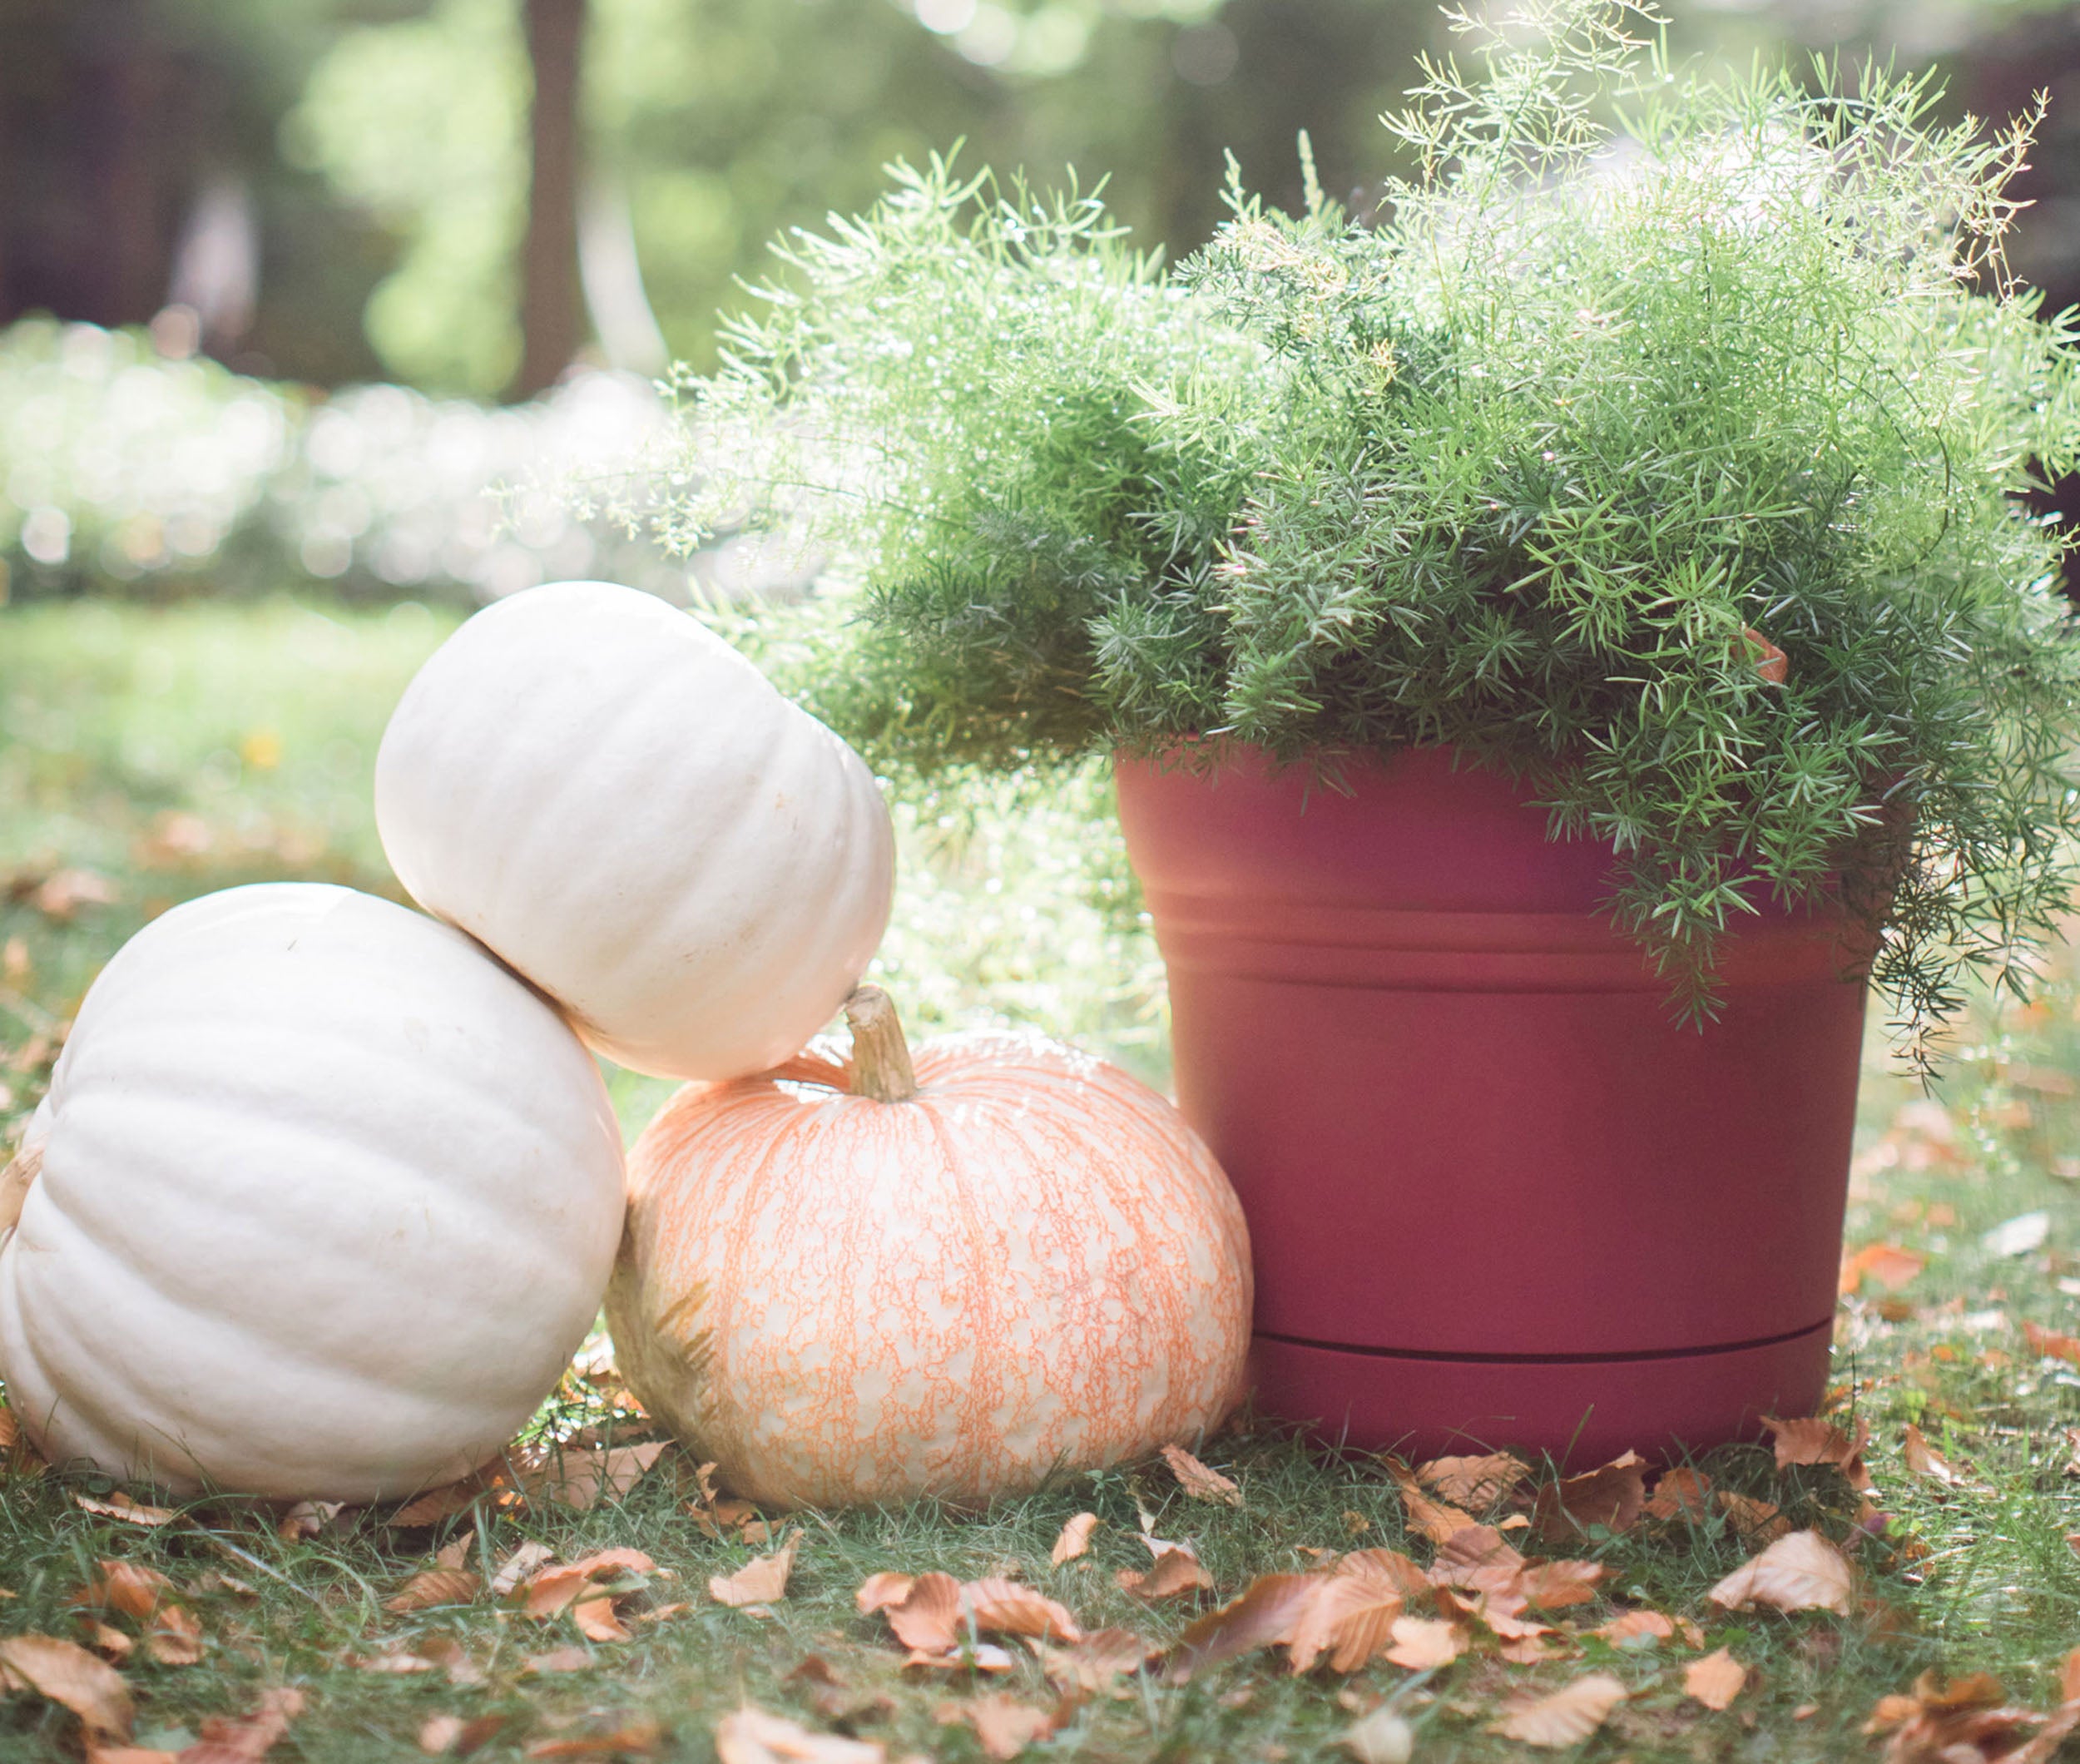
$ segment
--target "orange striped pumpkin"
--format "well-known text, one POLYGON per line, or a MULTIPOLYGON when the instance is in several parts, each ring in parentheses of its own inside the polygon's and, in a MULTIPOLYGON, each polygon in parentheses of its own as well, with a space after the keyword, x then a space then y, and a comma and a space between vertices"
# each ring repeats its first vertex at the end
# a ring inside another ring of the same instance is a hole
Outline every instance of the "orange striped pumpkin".
POLYGON ((1240 1397, 1253 1296, 1246 1230, 1235 1194, 1210 1152, 1168 1103, 1136 1080, 1098 1060, 1035 1036, 978 1033, 928 1043, 912 1063, 886 994, 863 987, 847 1004, 854 1033, 849 1060, 818 1046, 760 1078, 687 1085, 671 1099, 632 1150, 628 1226, 607 1306, 620 1366, 636 1396, 741 1494, 776 1506, 899 1501, 929 1493, 978 1499, 1034 1487, 1053 1469, 1097 1468, 1211 1429, 1240 1397))

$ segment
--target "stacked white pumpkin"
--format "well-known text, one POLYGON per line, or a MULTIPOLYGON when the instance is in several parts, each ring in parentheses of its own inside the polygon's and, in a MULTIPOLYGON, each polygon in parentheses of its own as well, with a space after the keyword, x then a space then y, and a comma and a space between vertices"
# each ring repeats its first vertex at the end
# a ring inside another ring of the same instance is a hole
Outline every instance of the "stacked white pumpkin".
POLYGON ((886 928, 894 864, 888 811, 859 756, 692 619, 632 589, 566 582, 516 595, 467 621, 409 686, 384 737, 375 775, 378 829, 400 881, 435 920, 346 889, 288 883, 233 889, 174 909, 131 940, 94 984, 1 1195, 0 1356, 13 1411, 47 1455, 173 1488, 359 1500, 409 1494, 488 1462, 555 1385, 614 1277, 609 1314, 636 1395, 744 1490, 780 1502, 994 1493, 1033 1484, 1059 1465, 1103 1464, 1210 1426, 1238 1395, 1250 1298, 1246 1234, 1226 1178, 1166 1103, 1121 1073, 1031 1038, 955 1038, 919 1051, 920 1088, 885 1001, 856 985, 886 928), (691 1079, 636 1148, 627 1226, 619 1132, 589 1048, 641 1072, 691 1079), (797 1053, 851 997, 858 1058, 797 1053))

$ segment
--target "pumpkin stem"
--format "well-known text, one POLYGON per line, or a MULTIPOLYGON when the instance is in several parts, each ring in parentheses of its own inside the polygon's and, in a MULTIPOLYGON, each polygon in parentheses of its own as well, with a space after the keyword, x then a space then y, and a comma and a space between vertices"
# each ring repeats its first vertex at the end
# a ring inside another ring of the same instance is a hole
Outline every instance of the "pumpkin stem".
POLYGON ((904 1102, 915 1097, 919 1089, 908 1046, 894 1003, 884 989, 867 983, 854 989, 844 1003, 844 1013, 852 1033, 851 1093, 884 1102, 904 1102))
POLYGON ((42 1142, 23 1149, 0 1171, 0 1233, 11 1229, 17 1224, 29 1189, 39 1176, 42 1161, 42 1142))

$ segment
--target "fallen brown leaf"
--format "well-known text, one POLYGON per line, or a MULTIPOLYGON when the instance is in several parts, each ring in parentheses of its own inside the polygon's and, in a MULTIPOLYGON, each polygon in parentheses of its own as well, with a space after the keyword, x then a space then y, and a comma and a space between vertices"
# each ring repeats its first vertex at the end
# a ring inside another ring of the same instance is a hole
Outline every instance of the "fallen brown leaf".
POLYGON ((714 1737, 718 1764, 885 1764, 886 1751, 879 1743, 815 1732, 795 1722, 748 1706, 725 1717, 716 1727, 714 1737))
POLYGON ((168 1667, 198 1664, 206 1653, 203 1633, 197 1619, 183 1606, 171 1602, 162 1606, 153 1618, 145 1636, 146 1648, 156 1662, 168 1667))
POLYGON ((664 1737, 661 1725, 653 1719, 638 1718, 607 1731, 534 1741, 525 1748, 525 1756, 533 1758, 651 1756, 661 1750, 664 1737))
POLYGON ((885 1597, 894 1586, 878 1589, 882 1601, 873 1608, 883 1611, 896 1638, 914 1653, 943 1654, 954 1649, 962 1638, 961 1611, 961 1583, 950 1575, 934 1571, 913 1578, 898 1598, 885 1597))
POLYGON ((95 871, 80 868, 67 868, 54 871, 27 892, 26 898, 42 915, 60 922, 70 922, 82 906, 113 904, 121 898, 115 883, 95 871))
POLYGON ((1711 1479, 1703 1473, 1686 1466, 1677 1466, 1664 1473, 1657 1482, 1652 1495, 1642 1510, 1646 1516, 1662 1520, 1683 1519, 1692 1524, 1700 1524, 1709 1515, 1711 1479))
POLYGON ((91 1514, 146 1528, 156 1528, 171 1524, 181 1516, 176 1511, 139 1503, 119 1489, 99 1499, 77 1493, 72 1496, 76 1505, 91 1514))
POLYGON ((1401 1460, 1389 1456, 1384 1461, 1401 1496, 1409 1527, 1432 1543, 1444 1545, 1460 1531, 1477 1528, 1478 1524, 1470 1514, 1448 1504, 1436 1501, 1424 1491, 1414 1473, 1401 1460))
POLYGON ((712 1576, 708 1582, 709 1595, 719 1603, 735 1608, 769 1603, 784 1596, 803 1534, 798 1529, 791 1533, 781 1548, 770 1555, 756 1558, 730 1577, 712 1576))
POLYGON ((1591 1673, 1547 1696, 1513 1702, 1498 1720, 1488 1722, 1488 1731, 1533 1747, 1557 1750, 1577 1744, 1596 1732, 1627 1694, 1622 1683, 1610 1673, 1591 1673))
POLYGON ((522 1480, 528 1495, 554 1501, 579 1511, 588 1511, 603 1499, 618 1499, 633 1488, 666 1448, 664 1442, 652 1442, 632 1446, 559 1450, 550 1462, 522 1480))
POLYGON ((136 1645, 132 1638, 104 1623, 91 1620, 87 1629, 88 1645, 110 1660, 118 1662, 126 1660, 133 1652, 136 1645))
POLYGON ((870 1575, 855 1592, 855 1606, 860 1615, 867 1615, 890 1605, 900 1604, 906 1599, 915 1583, 917 1577, 889 1571, 882 1571, 870 1575))
POLYGON ((1414 1475, 1420 1483, 1446 1502, 1459 1507, 1483 1508, 1492 1506, 1512 1493, 1529 1474, 1529 1466, 1510 1453, 1501 1452, 1477 1456, 1449 1456, 1415 1465, 1414 1475))
POLYGON ((1572 1543, 1596 1527, 1616 1534, 1631 1530, 1646 1505, 1645 1478, 1647 1468, 1645 1461, 1629 1451, 1607 1464, 1539 1489, 1532 1513, 1532 1535, 1538 1543, 1549 1544, 1572 1543))
POLYGON ((87 1608, 109 1611, 141 1622, 150 1618, 175 1592, 174 1583, 161 1573, 135 1563, 106 1558, 97 1560, 96 1575, 68 1603, 87 1608))
MULTIPOLYGON (((627 1548, 600 1552, 570 1564, 554 1564, 537 1568, 515 1588, 523 1585, 527 1593, 526 1613, 537 1618, 554 1617, 593 1589, 597 1583, 627 1574, 643 1577, 659 1573, 656 1564, 647 1554, 627 1548)), ((503 1581, 520 1555, 533 1546, 524 1546, 494 1580, 494 1586, 503 1581)))
POLYGON ((1330 1669, 1345 1674, 1359 1669, 1394 1638, 1395 1623, 1410 1598, 1427 1598, 1431 1589, 1421 1570, 1406 1557, 1391 1550, 1374 1549, 1342 1558, 1321 1577, 1319 1589, 1296 1620, 1287 1643, 1290 1670, 1295 1674, 1308 1671, 1324 1652, 1330 1650, 1330 1669))
POLYGON ((1854 1439, 1828 1421, 1816 1417, 1787 1420, 1764 1417, 1761 1425, 1773 1434, 1776 1463, 1779 1470, 1795 1465, 1818 1465, 1839 1467, 1852 1488, 1865 1491, 1873 1485, 1862 1457, 1868 1439, 1868 1425, 1859 1419, 1854 1439))
POLYGON ((617 1618, 612 1598, 601 1597, 577 1602, 572 1608, 572 1616, 577 1628, 589 1640, 603 1643, 628 1640, 631 1633, 617 1618))
POLYGON ((1015 1670, 1018 1662, 1010 1653, 998 1644, 983 1642, 963 1643, 949 1650, 933 1652, 911 1650, 900 1663, 899 1671, 925 1670, 948 1672, 972 1672, 1008 1673, 1015 1670))
POLYGON ((1242 1505, 1242 1496, 1237 1485, 1229 1478, 1211 1469, 1178 1444, 1166 1444, 1161 1452, 1187 1497, 1199 1500, 1236 1507, 1242 1505))
POLYGON ((473 1572, 459 1568, 438 1568, 414 1575, 393 1598, 384 1602, 384 1610, 398 1615, 445 1605, 467 1603, 474 1599, 482 1586, 481 1578, 473 1572))
POLYGON ((200 1742, 179 1753, 180 1764, 258 1764, 285 1733, 305 1705, 304 1692, 290 1687, 275 1687, 262 1692, 251 1714, 240 1717, 215 1717, 201 1723, 200 1742))
POLYGON ((962 1588, 963 1609, 978 1632, 1039 1638, 1075 1643, 1082 1633, 1069 1612, 1061 1604, 1018 1583, 1002 1578, 987 1578, 966 1583, 962 1588))
POLYGON ((1788 1534, 1792 1528, 1776 1506, 1755 1498, 1721 1490, 1714 1497, 1737 1534, 1748 1540, 1773 1540, 1788 1534))
POLYGON ((1259 1578, 1236 1598, 1199 1618, 1186 1628, 1175 1644, 1170 1674, 1173 1681, 1181 1682, 1203 1667, 1260 1648, 1285 1645, 1321 1583, 1317 1577, 1303 1574, 1279 1574, 1259 1578))
POLYGON ((2051 1330, 2026 1320, 2022 1325, 2022 1332, 2030 1349, 2041 1356, 2060 1359, 2072 1364, 2080 1365, 2080 1336, 2051 1330))
POLYGON ((1146 1572, 1127 1569, 1116 1571, 1116 1583, 1129 1594, 1151 1603, 1176 1598, 1197 1591, 1214 1589, 1214 1580, 1189 1549, 1174 1547, 1165 1548, 1156 1556, 1152 1567, 1146 1572))
POLYGON ((1954 1761, 2002 1758, 2008 1764, 2043 1764, 2063 1742, 2063 1732, 2053 1736, 2048 1728, 2027 1744, 2020 1743, 2024 1729, 2043 1727, 2047 1718, 2037 1712, 2003 1705, 2000 1681, 1983 1672, 1944 1684, 1931 1672, 1923 1673, 1909 1694, 1882 1697, 1864 1727, 1867 1735, 1894 1730, 1884 1755, 1886 1764, 1949 1764, 1954 1761))
POLYGON ((534 1576, 540 1568, 553 1561, 554 1552, 549 1546, 531 1540, 520 1544, 497 1570, 488 1588, 493 1598, 504 1599, 534 1576))
POLYGON ((1341 1735, 1338 1743, 1362 1764, 1408 1764, 1414 1755, 1414 1737, 1408 1722, 1389 1703, 1383 1703, 1341 1735))
POLYGON ((1889 1243, 1870 1243, 1845 1256, 1839 1286, 1840 1296, 1846 1296, 1856 1293, 1866 1276, 1889 1292, 1899 1291, 1920 1273, 1927 1264, 1926 1256, 1889 1243))
POLYGON ((129 1690, 120 1672, 76 1643, 32 1633, 0 1639, 0 1662, 12 1683, 25 1683, 48 1701, 62 1705, 79 1718, 90 1737, 129 1738, 135 1712, 129 1690))
POLYGON ((1531 1607, 1552 1611, 1590 1602, 1595 1595, 1595 1588, 1610 1575, 1611 1569, 1604 1564, 1579 1560, 1562 1560, 1546 1562, 1527 1562, 1516 1573, 1513 1587, 1531 1607))
POLYGON ((1854 1567, 1836 1547, 1816 1532, 1805 1529, 1781 1537, 1709 1590, 1711 1601, 1731 1610, 1761 1603, 1785 1612, 1825 1608, 1846 1614, 1854 1608, 1855 1579, 1854 1567))
POLYGON ((1748 1669, 1734 1659, 1727 1648, 1722 1648, 1691 1662, 1686 1669, 1683 1683, 1685 1694, 1714 1712, 1726 1709, 1746 1686, 1748 1669))
POLYGON ((1613 1646, 1626 1648, 1674 1639, 1676 1632, 1674 1622, 1665 1614, 1649 1609, 1635 1609, 1622 1613, 1588 1632, 1613 1646))
POLYGON ((1051 1712, 1018 1701, 1003 1692, 992 1692, 963 1706, 962 1715, 974 1732, 983 1752, 993 1760, 1006 1761, 1017 1757, 1032 1744, 1054 1732, 1056 1723, 1051 1712))
POLYGON ((481 1471, 464 1479, 423 1492, 391 1514, 389 1524, 404 1529, 433 1526, 468 1510, 489 1490, 493 1479, 489 1473, 481 1471))
POLYGON ((1142 1637, 1123 1628, 1110 1628, 1087 1634, 1072 1646, 1059 1647, 1036 1638, 1028 1642, 1050 1682, 1066 1695, 1090 1694, 1107 1688, 1115 1677, 1138 1672, 1155 1652, 1142 1637))
POLYGON ((523 1675, 558 1674, 587 1670, 597 1663, 594 1657, 587 1648, 567 1646, 525 1657, 522 1665, 523 1675))
POLYGON ((1463 1528, 1439 1546, 1427 1578, 1434 1583, 1444 1585, 1502 1584, 1523 1566, 1525 1559, 1498 1529, 1474 1524, 1463 1528))
POLYGON ((1097 1515, 1086 1512, 1078 1514, 1066 1522, 1051 1552, 1050 1563, 1057 1566, 1085 1554, 1088 1548, 1091 1536, 1098 1524, 1097 1515))
POLYGON ((1470 1635, 1463 1625, 1446 1619, 1426 1619, 1401 1616, 1392 1620, 1390 1644, 1383 1655, 1389 1662, 1414 1671, 1431 1670, 1452 1662, 1470 1645, 1470 1635))
POLYGON ((509 1718, 503 1715, 489 1715, 467 1720, 452 1716, 433 1717, 423 1724, 417 1740, 421 1751, 429 1755, 468 1757, 480 1749, 504 1728, 509 1718))
POLYGON ((282 1542, 290 1543, 314 1539, 335 1524, 345 1509, 343 1503, 305 1500, 295 1503, 285 1512, 276 1525, 277 1534, 282 1542))
POLYGON ((1964 1478, 1928 1443, 1918 1427, 1909 1423, 1904 1430, 1903 1459, 1909 1473, 1949 1487, 1961 1486, 1964 1478))

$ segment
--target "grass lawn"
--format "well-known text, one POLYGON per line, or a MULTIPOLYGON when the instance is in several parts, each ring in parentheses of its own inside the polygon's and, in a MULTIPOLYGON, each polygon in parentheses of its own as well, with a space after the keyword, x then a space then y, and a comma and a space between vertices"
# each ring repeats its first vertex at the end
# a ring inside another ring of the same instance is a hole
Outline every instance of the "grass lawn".
MULTIPOLYGON (((1961 1028, 1950 1078, 1933 1098, 1872 1064, 1849 1230, 1863 1275, 1840 1318, 1838 1422, 1870 1427, 1870 1509, 1834 1467, 1780 1467, 1766 1445, 1726 1449, 1700 1463, 1718 1490, 1749 1498, 1848 1547, 1860 1585, 1848 1613, 1722 1610, 1706 1592, 1756 1551, 1734 1507, 1589 1529, 1557 1552, 1606 1568, 1592 1600, 1548 1613, 1548 1662, 1512 1663, 1491 1638, 1442 1667, 1290 1673, 1277 1652, 1246 1652, 1179 1681, 1164 1663, 1067 1697, 1015 1639, 1008 1672, 907 1671, 884 1618, 856 1612, 855 1590, 875 1572, 1012 1577, 1063 1604, 1087 1631, 1117 1624, 1158 1648, 1260 1576, 1319 1568, 1327 1552, 1395 1548, 1427 1565, 1435 1553, 1379 1459, 1320 1453, 1246 1420, 1197 1449, 1240 1488, 1240 1506, 1192 1500, 1162 1462, 1064 1479, 1035 1497, 973 1513, 938 1506, 795 1517, 763 1537, 704 1506, 693 1464, 669 1449, 626 1491, 579 1507, 548 1488, 495 1489, 424 1524, 381 1509, 289 1515, 251 1502, 211 1501, 154 1526, 108 1514, 110 1484, 40 1473, 18 1450, 0 1489, 0 1663, 12 1636, 97 1642, 118 1662, 137 1707, 134 1745, 171 1757, 281 1686, 304 1696, 272 1758, 358 1761, 423 1757, 422 1742, 476 1743, 475 1757, 714 1756, 716 1725, 745 1703, 904 1756, 958 1760, 1013 1756, 1023 1705, 1055 1723, 1023 1756, 1097 1760, 1348 1758, 1341 1737, 1384 1700, 1407 1717, 1419 1760, 1522 1757, 1521 1742, 1487 1730, 1512 1698, 1607 1672, 1629 1693, 1572 1755, 1594 1759, 1838 1759, 1882 1755, 1865 1720, 1923 1672, 1998 1674, 2012 1702, 2054 1707, 2063 1657, 2080 1643, 2079 1368, 2022 1330, 2080 1331, 2080 978, 2062 956, 2033 1005, 1983 1003, 1961 1028), (483 1582, 527 1542, 568 1563, 608 1548, 641 1551, 671 1578, 631 1571, 601 1586, 617 1616, 532 1615, 464 1579, 432 1584, 446 1602, 390 1609, 437 1557, 483 1582), (1685 1696, 1686 1639, 1592 1633, 1629 1610, 1687 1620, 1751 1672, 1723 1712, 1685 1696), (1193 1544, 1216 1593, 1146 1603, 1115 1578, 1151 1566, 1142 1527, 1193 1544), (88 1613, 79 1597, 116 1562, 158 1571, 184 1618, 88 1613), (801 1538, 785 1594, 733 1609, 708 1588, 770 1553, 790 1529, 801 1538), (1950 1480, 1909 1469, 1903 1449, 1911 1424, 1955 1473, 1950 1480), (1087 1555, 1050 1561, 1066 1520, 1097 1515, 1087 1555)), ((301 875, 394 894, 367 805, 374 748, 394 696, 450 619, 417 607, 356 613, 284 602, 255 608, 65 607, 0 610, 0 1130, 8 1136, 41 1093, 62 1025, 101 962, 148 916, 176 899, 236 882, 301 875)), ((1055 785, 974 783, 899 805, 904 875, 882 974, 919 1032, 998 1016, 1039 1023, 1161 1078, 1159 979, 1094 775, 1055 785)), ((537 1425, 567 1470, 647 1437, 598 1367, 572 1375, 537 1425)), ((0 1761, 80 1758, 82 1722, 62 1704, 21 1688, 0 1702, 0 1761)), ((631 1134, 664 1097, 665 1085, 616 1074, 615 1097, 631 1134)), ((732 1749, 730 1757, 870 1758, 872 1752, 732 1749)))

